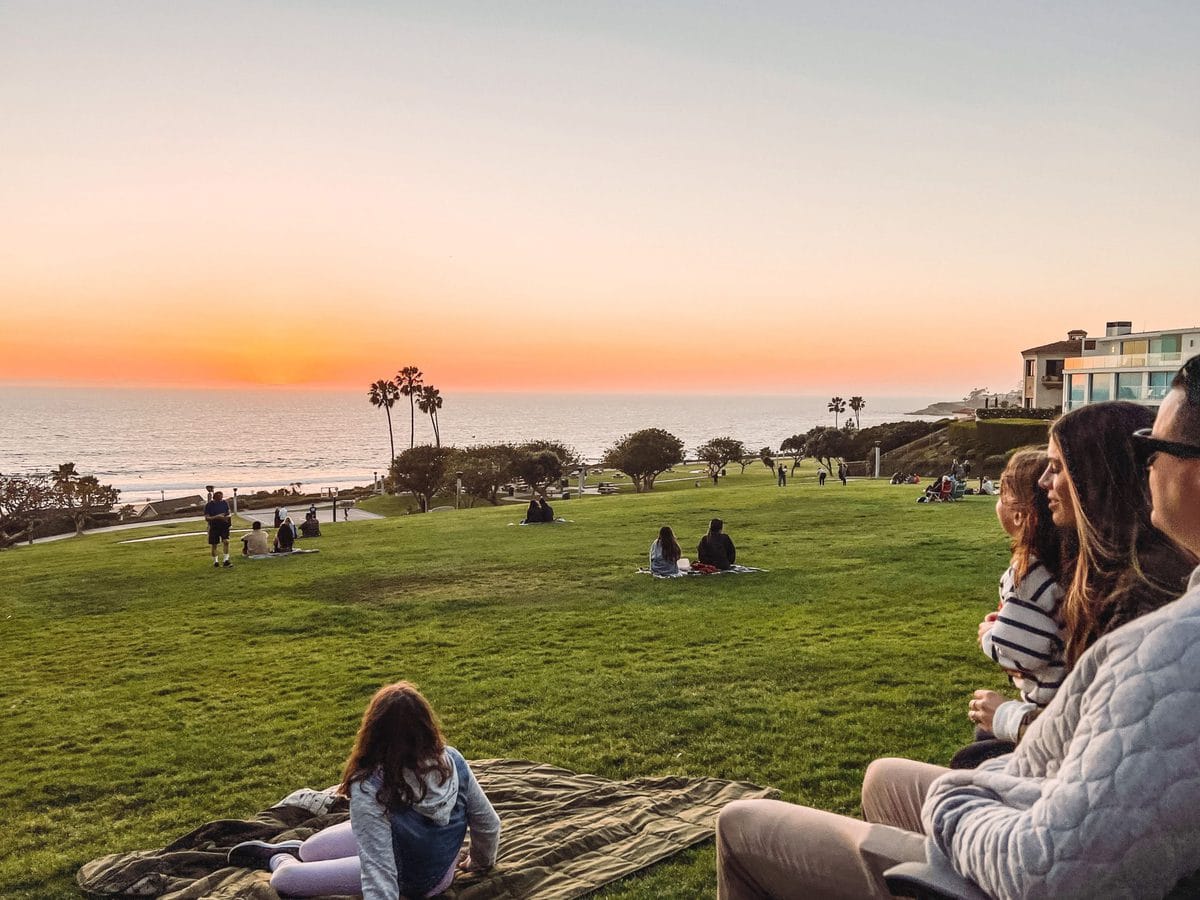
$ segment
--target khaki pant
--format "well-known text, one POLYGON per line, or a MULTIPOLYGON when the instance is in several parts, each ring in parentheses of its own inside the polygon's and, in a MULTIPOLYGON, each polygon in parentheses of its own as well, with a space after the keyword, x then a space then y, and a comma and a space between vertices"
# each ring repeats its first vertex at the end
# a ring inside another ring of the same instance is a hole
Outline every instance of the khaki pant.
POLYGON ((881 873, 898 862, 926 860, 919 812, 930 784, 949 769, 902 759, 874 760, 865 773, 862 798, 865 821, 773 800, 735 801, 721 810, 717 825, 718 897, 724 900, 811 898, 855 900, 862 898, 891 898, 881 873))

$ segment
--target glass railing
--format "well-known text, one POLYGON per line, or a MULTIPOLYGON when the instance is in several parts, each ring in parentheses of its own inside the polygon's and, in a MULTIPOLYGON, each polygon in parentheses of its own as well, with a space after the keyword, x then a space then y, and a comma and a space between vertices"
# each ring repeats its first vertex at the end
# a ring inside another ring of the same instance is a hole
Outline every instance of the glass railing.
POLYGON ((1127 368, 1177 367, 1183 363, 1183 354, 1179 352, 1171 353, 1120 355, 1095 355, 1072 358, 1064 360, 1064 368, 1070 371, 1127 368))
MULTIPOLYGON (((1170 389, 1168 386, 1145 386, 1136 388, 1120 388, 1115 399, 1137 402, 1150 403, 1159 403, 1163 400, 1170 389)), ((1080 398, 1068 399, 1064 405, 1064 412, 1093 403, 1101 402, 1101 398, 1094 397, 1088 402, 1080 398)), ((1110 399, 1104 396, 1104 400, 1110 399)))

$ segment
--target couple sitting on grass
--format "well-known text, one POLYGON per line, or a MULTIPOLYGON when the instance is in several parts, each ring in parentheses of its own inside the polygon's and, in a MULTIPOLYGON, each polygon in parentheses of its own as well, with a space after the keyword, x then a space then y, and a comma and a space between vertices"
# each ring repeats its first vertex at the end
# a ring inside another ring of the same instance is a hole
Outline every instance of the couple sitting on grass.
MULTIPOLYGON (((714 517, 710 523, 709 530, 700 541, 697 550, 697 568, 707 567, 713 570, 726 570, 735 566, 736 550, 732 541, 723 531, 723 521, 714 517)), ((682 550, 670 526, 663 526, 650 548, 650 567, 652 575, 669 576, 680 574, 681 569, 692 568, 690 562, 682 558, 682 550)))
POLYGON ((1200 359, 1196 356, 1181 368, 1157 414, 1129 402, 1099 403, 1068 413, 1052 426, 1047 453, 1014 454, 1002 481, 996 514, 1013 541, 1013 563, 1001 579, 1001 606, 978 626, 983 652, 1008 671, 1022 698, 1014 702, 993 691, 977 691, 967 707, 977 741, 956 755, 951 768, 900 759, 878 759, 867 768, 862 793, 863 821, 777 801, 738 801, 721 811, 717 831, 719 898, 879 898, 891 896, 882 873, 899 862, 927 863, 926 872, 949 886, 949 896, 1072 898, 1196 896, 1192 875, 1200 866, 1200 566, 1200 359))
POLYGON ((289 553, 293 551, 296 538, 296 528, 288 516, 278 527, 273 545, 270 542, 269 534, 258 520, 254 521, 250 532, 243 536, 243 556, 249 556, 264 555, 270 553, 289 553))
POLYGON ((544 494, 531 498, 523 524, 550 523, 556 521, 553 509, 548 503, 544 494))

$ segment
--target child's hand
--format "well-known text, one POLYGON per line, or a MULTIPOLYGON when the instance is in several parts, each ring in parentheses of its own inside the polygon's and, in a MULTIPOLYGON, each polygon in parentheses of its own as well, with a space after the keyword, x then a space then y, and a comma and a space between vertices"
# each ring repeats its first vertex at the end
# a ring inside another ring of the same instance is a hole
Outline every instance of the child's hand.
POLYGON ((993 612, 986 615, 984 619, 979 626, 977 639, 981 645, 984 637, 984 636, 994 625, 999 613, 993 612))

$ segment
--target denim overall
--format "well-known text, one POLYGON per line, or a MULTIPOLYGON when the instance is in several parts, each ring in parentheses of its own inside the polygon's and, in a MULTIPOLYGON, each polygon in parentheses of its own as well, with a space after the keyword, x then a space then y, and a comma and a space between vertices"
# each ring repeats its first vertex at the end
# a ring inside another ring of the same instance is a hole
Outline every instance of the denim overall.
POLYGON ((390 815, 394 853, 400 889, 405 896, 414 898, 423 897, 435 887, 456 860, 467 831, 467 819, 466 786, 470 777, 469 768, 460 753, 452 748, 446 748, 457 772, 459 789, 449 820, 446 825, 438 825, 432 820, 410 808, 390 815))

